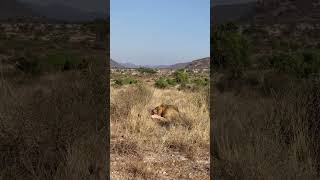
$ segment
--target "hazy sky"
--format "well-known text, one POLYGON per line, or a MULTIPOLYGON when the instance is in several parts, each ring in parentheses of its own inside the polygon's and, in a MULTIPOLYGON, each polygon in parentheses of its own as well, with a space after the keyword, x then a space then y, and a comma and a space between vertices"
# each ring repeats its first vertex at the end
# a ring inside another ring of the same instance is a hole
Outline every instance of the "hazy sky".
POLYGON ((110 28, 111 58, 120 62, 128 62, 140 65, 161 65, 172 64, 180 62, 185 62, 196 59, 210 56, 210 0, 121 0, 110 0, 110 28))

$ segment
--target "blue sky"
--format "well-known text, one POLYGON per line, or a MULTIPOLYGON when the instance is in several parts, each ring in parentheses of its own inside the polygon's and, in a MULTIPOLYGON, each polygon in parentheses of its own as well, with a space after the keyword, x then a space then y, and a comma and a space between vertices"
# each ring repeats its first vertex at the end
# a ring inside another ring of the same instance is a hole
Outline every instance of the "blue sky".
POLYGON ((190 61, 196 59, 210 56, 210 0, 111 0, 110 9, 110 28, 111 58, 119 62, 128 62, 140 65, 164 65, 190 61))

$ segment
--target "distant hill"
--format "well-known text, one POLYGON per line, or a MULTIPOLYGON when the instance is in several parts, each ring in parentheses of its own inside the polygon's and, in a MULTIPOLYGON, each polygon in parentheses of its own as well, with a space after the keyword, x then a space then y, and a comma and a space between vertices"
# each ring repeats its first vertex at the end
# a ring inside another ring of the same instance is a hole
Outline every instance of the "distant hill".
POLYGON ((118 63, 127 68, 136 68, 141 67, 132 63, 118 63))
POLYGON ((289 1, 275 0, 268 0, 250 1, 242 0, 237 3, 236 0, 230 0, 226 1, 222 0, 216 0, 216 2, 211 4, 211 11, 213 18, 211 18, 211 24, 221 24, 230 21, 236 21, 240 23, 244 23, 251 22, 255 24, 280 24, 303 23, 320 23, 320 1, 312 0, 293 0, 289 1))
POLYGON ((165 69, 175 69, 184 68, 191 62, 186 62, 184 63, 178 63, 171 65, 162 65, 148 66, 146 66, 152 68, 165 69))
POLYGON ((208 68, 209 70, 210 64, 210 57, 206 57, 208 58, 204 58, 196 60, 195 60, 189 63, 188 64, 185 68, 190 69, 201 69, 208 68))
POLYGON ((120 68, 118 69, 127 68, 121 65, 121 64, 117 62, 112 59, 110 59, 110 67, 113 68, 120 68))
POLYGON ((4 20, 17 18, 24 17, 30 18, 37 15, 26 5, 15 0, 1 0, 0 11, 0 20, 4 20))
POLYGON ((211 7, 211 11, 213 18, 211 18, 211 23, 214 24, 221 24, 229 21, 233 21, 246 22, 246 21, 251 20, 256 11, 256 2, 246 2, 248 3, 228 4, 213 4, 211 7))
POLYGON ((55 4, 41 5, 33 3, 22 2, 15 0, 1 0, 0 7, 0 21, 22 21, 20 20, 27 21, 38 20, 40 19, 44 21, 64 21, 69 22, 90 21, 96 19, 106 19, 108 14, 101 12, 86 12, 75 8, 60 4, 55 4))
POLYGON ((210 64, 210 58, 208 57, 206 58, 198 59, 190 62, 180 63, 175 64, 171 65, 163 65, 145 66, 135 65, 131 63, 120 63, 115 61, 111 59, 110 65, 111 63, 111 68, 133 68, 146 67, 150 68, 167 69, 178 69, 182 68, 193 69, 200 69, 209 68, 210 64))
POLYGON ((257 13, 255 17, 255 23, 264 24, 278 24, 299 23, 320 23, 320 3, 313 0, 306 0, 284 1, 277 1, 263 0, 259 3, 257 3, 257 13))
POLYGON ((172 65, 164 65, 150 66, 148 67, 163 69, 178 69, 182 68, 193 69, 200 69, 209 68, 210 62, 210 58, 208 57, 206 58, 205 58, 194 60, 190 62, 181 63, 177 63, 172 65))
POLYGON ((85 12, 81 10, 65 5, 54 3, 52 4, 44 5, 28 4, 29 7, 36 13, 49 18, 58 20, 63 21, 73 22, 84 21, 88 21, 93 20, 98 18, 101 19, 105 19, 106 17, 107 16, 103 13, 99 12, 85 12))

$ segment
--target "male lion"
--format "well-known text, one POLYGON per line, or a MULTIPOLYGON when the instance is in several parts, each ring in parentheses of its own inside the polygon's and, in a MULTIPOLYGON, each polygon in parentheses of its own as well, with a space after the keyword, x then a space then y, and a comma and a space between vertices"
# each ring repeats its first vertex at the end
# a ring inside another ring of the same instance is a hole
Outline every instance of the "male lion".
POLYGON ((178 108, 174 105, 161 104, 152 110, 151 111, 151 118, 157 120, 157 122, 161 125, 165 126, 169 126, 171 124, 181 124, 190 127, 190 123, 188 123, 187 118, 183 118, 181 113, 179 112, 178 108))

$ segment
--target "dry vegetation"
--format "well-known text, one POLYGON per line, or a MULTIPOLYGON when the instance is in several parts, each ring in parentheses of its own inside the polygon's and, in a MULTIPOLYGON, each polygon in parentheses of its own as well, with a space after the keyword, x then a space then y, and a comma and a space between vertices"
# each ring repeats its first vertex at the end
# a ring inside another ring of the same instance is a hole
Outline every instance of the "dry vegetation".
POLYGON ((51 75, 50 80, 44 79, 50 77, 44 77, 27 85, 21 85, 13 84, 1 77, 1 91, 0 95, 1 101, 0 114, 1 122, 0 126, 1 162, 0 175, 1 179, 96 179, 98 169, 105 176, 107 171, 105 166, 106 160, 105 150, 107 143, 106 138, 106 132, 103 115, 103 110, 105 103, 99 99, 104 97, 104 91, 97 82, 98 78, 89 72, 89 76, 78 72, 68 72, 70 73, 51 75), (93 173, 89 168, 93 168, 93 173))
POLYGON ((213 116, 211 123, 211 136, 214 143, 211 143, 212 167, 211 172, 215 179, 246 179, 250 180, 261 179, 305 179, 310 180, 319 179, 320 161, 319 151, 320 143, 319 139, 320 111, 320 89, 319 82, 320 64, 319 47, 311 44, 308 40, 301 41, 305 36, 297 36, 301 39, 293 39, 284 33, 278 38, 266 33, 259 37, 259 31, 255 30, 244 32, 234 31, 239 27, 231 22, 221 26, 212 32, 212 40, 215 44, 214 49, 214 56, 215 70, 212 76, 211 83, 213 91, 211 95, 212 112, 213 116))
MULTIPOLYGON (((61 61, 68 65, 73 65, 63 61, 69 57, 59 56, 53 56, 52 61, 58 67, 44 61, 35 61, 43 63, 43 67, 33 62, 44 55, 51 53, 55 55, 65 51, 79 51, 82 47, 75 46, 71 49, 70 44, 63 41, 58 41, 54 43, 54 53, 50 47, 54 42, 42 40, 25 40, 19 35, 12 37, 7 36, 2 39, 0 66, 0 164, 0 179, 28 179, 32 180, 53 179, 77 180, 82 179, 104 179, 108 174, 107 162, 108 132, 105 114, 107 85, 105 64, 106 60, 105 52, 87 48, 86 54, 79 54, 72 58, 79 62, 95 51, 96 61, 89 60, 82 68, 60 68, 61 61), (17 67, 15 61, 20 59, 24 59, 17 67), (7 46, 2 43, 11 42, 7 46), (39 73, 35 73, 36 67, 39 73), (49 71, 46 67, 50 67, 49 71)), ((30 28, 39 24, 28 24, 30 28)))
POLYGON ((194 91, 179 91, 175 88, 159 89, 144 82, 132 85, 116 86, 111 86, 111 120, 110 124, 111 132, 111 179, 209 179, 209 106, 208 102, 209 94, 208 89, 203 88, 202 90, 194 91), (178 125, 173 125, 169 127, 163 127, 155 121, 151 119, 150 114, 151 109, 161 104, 164 103, 176 105, 186 118, 192 125, 191 129, 178 125))
POLYGON ((318 164, 316 159, 318 152, 313 148, 314 142, 318 146, 319 142, 311 133, 315 133, 315 129, 309 129, 309 126, 313 126, 318 127, 319 121, 314 119, 317 122, 311 122, 311 117, 308 116, 309 111, 317 108, 307 105, 306 91, 300 89, 295 92, 292 90, 286 94, 280 94, 269 97, 262 97, 253 91, 236 95, 233 93, 223 93, 215 92, 214 97, 214 102, 215 106, 213 109, 215 115, 212 128, 213 136, 215 141, 213 155, 213 175, 218 179, 317 179, 317 173, 316 168, 318 164))

